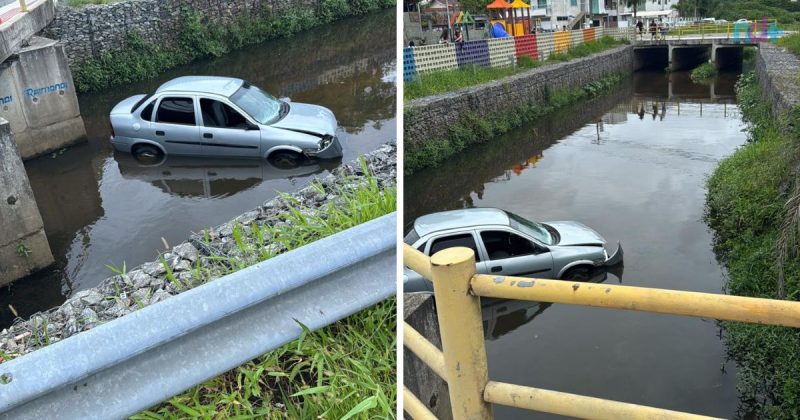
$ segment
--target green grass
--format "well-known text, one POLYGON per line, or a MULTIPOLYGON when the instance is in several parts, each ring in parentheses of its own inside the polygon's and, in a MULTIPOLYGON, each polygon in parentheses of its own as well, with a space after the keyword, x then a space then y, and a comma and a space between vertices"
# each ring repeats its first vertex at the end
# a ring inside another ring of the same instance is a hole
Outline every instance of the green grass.
POLYGON ((419 75, 418 80, 406 82, 404 86, 404 99, 409 100, 446 92, 450 92, 500 79, 516 74, 550 63, 567 61, 573 59, 583 57, 619 46, 625 42, 616 40, 608 35, 597 40, 584 43, 577 46, 562 54, 552 54, 545 63, 526 56, 521 57, 515 67, 505 67, 493 68, 481 66, 472 66, 455 70, 442 71, 419 75))
POLYGON ((704 63, 692 70, 690 77, 695 82, 701 83, 709 80, 717 75, 718 71, 715 65, 711 63, 704 63))
POLYGON ((278 15, 272 15, 268 0, 259 0, 268 4, 260 6, 261 13, 256 16, 243 16, 235 23, 225 26, 212 23, 196 11, 186 8, 181 11, 180 24, 174 29, 178 34, 175 44, 150 44, 135 30, 129 33, 125 48, 106 53, 99 57, 82 62, 72 71, 76 87, 79 92, 89 92, 107 89, 114 86, 123 85, 153 77, 171 68, 202 58, 217 57, 244 46, 291 35, 348 16, 362 15, 376 10, 395 7, 395 0, 362 0, 350 2, 343 0, 321 0, 318 7, 310 8, 299 6, 283 11, 278 15))
POLYGON ((796 33, 789 36, 782 38, 778 40, 778 44, 787 48, 788 50, 797 55, 800 55, 800 33, 796 33))
MULTIPOLYGON (((794 174, 798 166, 797 117, 774 118, 759 89, 757 80, 753 73, 744 74, 737 87, 737 95, 744 119, 748 123, 749 142, 721 162, 708 181, 706 220, 715 233, 715 251, 728 272, 727 292, 734 295, 780 299, 778 250, 786 214, 786 204, 795 183, 794 174)), ((800 340, 800 330, 729 322, 723 322, 728 353, 738 362, 738 387, 747 409, 753 410, 758 418, 790 419, 800 417, 800 340)), ((784 278, 783 293, 786 299, 800 300, 800 265, 795 257, 783 263, 784 278)))
MULTIPOLYGON (((396 365, 395 360, 396 338, 396 301, 390 299, 316 332, 305 330, 299 339, 235 369, 195 387, 133 418, 138 419, 218 418, 362 418, 394 418, 396 399, 396 365)), ((307 212, 292 196, 282 196, 291 206, 283 216, 283 224, 239 226, 234 227, 235 256, 212 256, 213 267, 193 270, 193 276, 201 283, 272 257, 276 253, 266 244, 277 244, 290 250, 389 213, 396 210, 396 191, 394 186, 381 187, 362 162, 362 169, 369 175, 359 186, 326 191, 340 197, 324 205, 318 213, 307 212)), ((324 189, 320 183, 314 183, 315 188, 324 189)))
MULTIPOLYGON (((449 127, 447 136, 443 138, 426 138, 413 141, 407 136, 404 140, 404 168, 406 176, 427 167, 434 167, 447 158, 474 144, 482 143, 521 125, 538 119, 561 107, 597 96, 609 90, 623 80, 624 76, 617 74, 613 74, 602 79, 574 89, 562 89, 548 92, 547 96, 543 101, 531 102, 482 116, 471 112, 463 114, 458 122, 449 127)), ((412 108, 405 108, 405 124, 413 124, 416 110, 412 108)))

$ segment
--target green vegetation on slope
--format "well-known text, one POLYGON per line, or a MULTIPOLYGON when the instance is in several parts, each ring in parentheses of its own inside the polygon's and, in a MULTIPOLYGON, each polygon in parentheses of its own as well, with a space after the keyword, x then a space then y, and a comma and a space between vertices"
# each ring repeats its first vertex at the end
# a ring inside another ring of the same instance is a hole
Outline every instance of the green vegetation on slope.
MULTIPOLYGON (((467 113, 460 118, 459 122, 449 127, 449 132, 447 138, 427 138, 421 141, 413 142, 407 136, 404 140, 404 166, 405 174, 409 175, 423 168, 435 166, 448 157, 463 150, 471 145, 488 141, 495 137, 521 125, 538 119, 557 109, 576 102, 597 96, 609 90, 623 80, 624 75, 612 74, 602 79, 574 89, 563 89, 550 92, 545 100, 537 102, 532 101, 516 107, 495 112, 490 115, 481 116, 474 113, 467 113)), ((405 108, 406 121, 412 120, 414 109, 405 108)))
MULTIPOLYGON (((800 300, 800 264, 794 254, 797 249, 796 240, 787 254, 788 258, 780 258, 782 246, 791 230, 784 227, 787 201, 793 195, 798 157, 797 131, 800 127, 798 115, 773 118, 769 105, 762 97, 755 74, 744 74, 737 86, 737 95, 744 119, 748 125, 749 141, 731 156, 723 160, 708 181, 706 222, 715 230, 715 249, 719 259, 728 269, 727 292, 734 295, 800 300)), ((739 388, 749 409, 755 410, 757 417, 784 419, 800 418, 800 330, 729 322, 723 322, 728 353, 739 363, 739 388)))
POLYGON ((175 29, 178 34, 175 45, 154 45, 148 42, 138 33, 133 31, 129 34, 127 46, 123 49, 108 53, 98 58, 85 61, 72 71, 77 90, 81 92, 96 91, 153 77, 171 68, 205 57, 218 57, 230 51, 244 46, 294 34, 348 16, 362 15, 375 10, 395 7, 395 0, 321 0, 319 6, 313 9, 296 7, 273 16, 268 6, 262 7, 261 15, 241 17, 235 24, 226 26, 211 24, 196 11, 185 9, 181 11, 181 24, 175 29))
MULTIPOLYGON (((195 387, 133 418, 140 419, 213 418, 344 418, 350 415, 360 418, 394 418, 396 401, 396 301, 390 299, 316 332, 305 331, 299 339, 235 369, 195 387)), ((285 215, 285 223, 275 226, 263 225, 235 226, 233 235, 238 249, 237 257, 220 257, 213 268, 194 268, 193 277, 208 280, 246 267, 273 256, 266 243, 283 245, 290 250, 389 213, 396 210, 396 187, 381 188, 362 163, 367 179, 358 186, 327 192, 340 198, 324 205, 319 212, 309 214, 292 196, 282 196, 292 205, 285 215)))
POLYGON ((800 33, 796 33, 789 36, 782 38, 778 41, 778 44, 789 49, 788 50, 797 55, 800 55, 800 33))
POLYGON ((536 68, 549 62, 562 62, 586 56, 619 46, 624 43, 609 36, 605 36, 597 40, 581 44, 563 53, 551 55, 545 63, 526 56, 520 57, 516 67, 507 67, 493 68, 481 66, 473 66, 461 69, 435 72, 421 75, 418 80, 406 82, 404 86, 404 98, 408 100, 458 90, 466 87, 478 85, 520 73, 532 68, 536 68))

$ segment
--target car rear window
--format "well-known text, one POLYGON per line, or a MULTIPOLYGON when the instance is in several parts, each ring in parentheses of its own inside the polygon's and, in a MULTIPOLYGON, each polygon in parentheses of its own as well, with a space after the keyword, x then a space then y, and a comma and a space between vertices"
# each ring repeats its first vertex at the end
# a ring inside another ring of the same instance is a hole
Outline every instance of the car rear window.
POLYGON ((156 100, 154 100, 146 106, 143 110, 140 115, 142 119, 149 121, 152 121, 152 117, 153 111, 155 104, 156 100))

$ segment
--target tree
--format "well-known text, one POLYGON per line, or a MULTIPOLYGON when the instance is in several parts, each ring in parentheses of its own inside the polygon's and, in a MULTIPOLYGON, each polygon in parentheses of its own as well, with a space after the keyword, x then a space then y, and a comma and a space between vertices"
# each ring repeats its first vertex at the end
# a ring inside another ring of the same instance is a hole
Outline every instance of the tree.
POLYGON ((637 14, 638 6, 643 4, 646 0, 625 0, 626 2, 626 6, 630 8, 631 6, 633 9, 633 16, 635 22, 637 19, 637 14))

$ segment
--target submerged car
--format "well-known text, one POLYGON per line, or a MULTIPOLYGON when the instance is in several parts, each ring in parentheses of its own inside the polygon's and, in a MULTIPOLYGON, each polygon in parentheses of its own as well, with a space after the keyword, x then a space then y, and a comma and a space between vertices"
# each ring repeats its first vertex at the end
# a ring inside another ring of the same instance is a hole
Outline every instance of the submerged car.
POLYGON ((112 129, 111 142, 117 150, 148 158, 166 155, 267 158, 280 166, 292 165, 303 157, 323 159, 342 157, 342 148, 336 135, 337 121, 332 111, 321 106, 280 100, 242 79, 222 77, 188 76, 174 79, 163 84, 151 95, 135 95, 124 100, 114 107, 110 115, 112 129))
MULTIPOLYGON (((511 276, 581 280, 590 280, 595 269, 605 266, 612 266, 622 262, 623 251, 620 243, 611 257, 605 249, 606 241, 594 230, 578 222, 564 221, 539 223, 528 220, 505 210, 493 208, 473 208, 430 214, 417 218, 404 240, 406 244, 429 256, 449 247, 467 247, 475 252, 477 273, 511 276)), ((432 284, 414 271, 404 268, 404 292, 432 290, 432 284)))

